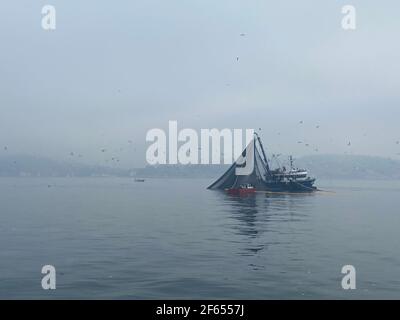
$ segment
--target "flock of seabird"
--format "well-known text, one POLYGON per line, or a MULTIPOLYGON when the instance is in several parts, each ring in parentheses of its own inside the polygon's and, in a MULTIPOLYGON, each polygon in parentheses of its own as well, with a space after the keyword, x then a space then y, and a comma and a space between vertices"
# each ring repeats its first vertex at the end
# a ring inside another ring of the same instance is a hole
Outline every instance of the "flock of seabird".
MULTIPOLYGON (((107 162, 110 160, 112 161, 119 162, 120 160, 117 156, 113 156, 109 159, 104 160, 107 162)), ((302 141, 297 141, 298 144, 304 144, 305 147, 309 147, 311 145, 308 143, 306 143, 302 141)), ((75 152, 70 151, 69 155, 72 157, 76 156, 75 155, 75 152)), ((99 150, 102 152, 100 153, 106 153, 107 149, 103 148, 99 150)), ((240 33, 240 37, 245 37, 247 33, 240 33)), ((8 146, 4 146, 3 150, 8 152, 8 146)), ((394 142, 396 143, 394 144, 399 145, 400 144, 400 140, 398 140, 394 142)), ((348 141, 347 144, 348 147, 351 147, 351 141, 348 141)), ((300 120, 299 123, 300 125, 304 124, 304 120, 300 120)), ((79 158, 83 158, 82 154, 78 154, 77 157, 79 158)), ((132 140, 128 140, 129 145, 130 144, 134 144, 132 140)), ((318 129, 320 128, 320 125, 315 125, 315 128, 318 129)), ((315 149, 314 147, 314 151, 317 152, 320 150, 316 147, 315 149)), ((237 55, 236 60, 238 62, 240 58, 237 55)), ((121 91, 119 88, 117 91, 119 94, 121 91)), ((120 148, 120 152, 121 151, 125 150, 122 148, 120 148)), ((400 156, 400 152, 395 155, 400 156)), ((280 131, 276 134, 281 135, 280 131)), ((231 86, 228 82, 227 86, 231 86)), ((16 161, 14 161, 14 164, 16 164, 16 161)), ((261 128, 258 129, 261 131, 261 128)), ((363 135, 366 136, 366 134, 363 135)))

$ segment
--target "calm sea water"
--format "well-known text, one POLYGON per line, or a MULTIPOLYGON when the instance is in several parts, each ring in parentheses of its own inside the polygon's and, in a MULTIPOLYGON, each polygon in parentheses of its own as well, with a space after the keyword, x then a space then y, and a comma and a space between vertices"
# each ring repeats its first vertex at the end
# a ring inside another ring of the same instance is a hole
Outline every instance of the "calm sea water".
POLYGON ((58 179, 36 178, 1 178, 0 183, 0 298, 79 298, 100 299, 175 298, 312 299, 400 298, 400 182, 344 181, 319 181, 319 186, 335 193, 318 193, 311 195, 270 195, 260 194, 243 198, 206 190, 209 180, 148 180, 144 183, 137 183, 127 178, 62 178, 58 179), (46 291, 41 288, 41 267, 47 264, 54 265, 57 271, 57 290, 46 291), (345 291, 341 287, 341 267, 348 264, 354 265, 357 272, 357 289, 345 291))

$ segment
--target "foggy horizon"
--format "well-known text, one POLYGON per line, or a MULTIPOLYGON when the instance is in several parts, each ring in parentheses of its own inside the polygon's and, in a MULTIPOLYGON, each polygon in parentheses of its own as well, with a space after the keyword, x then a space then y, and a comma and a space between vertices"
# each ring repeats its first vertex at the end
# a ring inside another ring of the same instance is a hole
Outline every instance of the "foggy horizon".
POLYGON ((398 123, 400 94, 398 90, 400 65, 399 59, 400 45, 395 41, 400 25, 396 15, 399 4, 391 0, 389 5, 372 1, 352 1, 358 10, 357 30, 345 31, 340 26, 344 1, 318 3, 314 1, 268 3, 261 1, 244 2, 238 1, 193 1, 189 3, 153 1, 124 2, 118 5, 93 1, 51 2, 57 9, 57 29, 46 33, 40 26, 42 2, 34 3, 21 1, 1 3, 0 8, 5 14, 0 23, 0 36, 2 40, 0 85, 0 154, 24 154, 42 156, 57 160, 106 165, 105 158, 118 157, 121 162, 113 166, 130 167, 145 167, 146 133, 153 128, 167 129, 169 120, 178 120, 178 129, 225 128, 262 128, 261 135, 268 152, 301 156, 315 154, 358 154, 400 159, 398 123))

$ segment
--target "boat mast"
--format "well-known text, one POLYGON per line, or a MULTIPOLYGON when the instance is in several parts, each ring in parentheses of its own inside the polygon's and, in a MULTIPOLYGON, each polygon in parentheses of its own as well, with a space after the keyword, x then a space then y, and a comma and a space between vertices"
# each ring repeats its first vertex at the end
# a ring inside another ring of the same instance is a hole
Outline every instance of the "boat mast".
POLYGON ((268 174, 270 174, 270 170, 268 162, 266 156, 261 140, 259 136, 255 131, 254 133, 259 143, 263 157, 264 163, 265 161, 265 168, 268 174))
POLYGON ((290 168, 292 171, 293 167, 293 158, 291 154, 289 158, 290 164, 290 168))

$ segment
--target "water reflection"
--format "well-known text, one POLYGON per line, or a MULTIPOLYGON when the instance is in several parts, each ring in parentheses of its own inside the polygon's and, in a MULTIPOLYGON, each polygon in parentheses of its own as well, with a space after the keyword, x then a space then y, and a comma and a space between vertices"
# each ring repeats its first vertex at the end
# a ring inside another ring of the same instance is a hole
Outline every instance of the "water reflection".
POLYGON ((255 255, 272 245, 277 244, 281 244, 280 239, 285 238, 287 242, 288 237, 280 237, 281 234, 289 235, 300 232, 306 232, 307 224, 299 228, 298 224, 308 221, 314 202, 315 194, 274 194, 258 193, 245 196, 231 195, 222 192, 218 192, 218 202, 232 222, 225 225, 235 234, 242 237, 239 241, 245 244, 245 251, 240 254, 251 255, 255 255))

